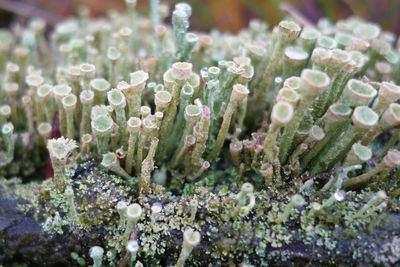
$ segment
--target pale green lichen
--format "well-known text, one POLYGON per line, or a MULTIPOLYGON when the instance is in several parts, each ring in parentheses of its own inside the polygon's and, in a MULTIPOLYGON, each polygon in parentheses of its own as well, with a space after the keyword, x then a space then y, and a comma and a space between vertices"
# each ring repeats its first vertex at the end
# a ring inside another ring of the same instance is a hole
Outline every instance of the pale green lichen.
POLYGON ((399 188, 399 151, 395 149, 400 132, 393 129, 399 125, 399 81, 398 53, 390 37, 376 25, 352 17, 334 24, 322 19, 316 27, 302 27, 292 19, 284 20, 271 30, 262 21, 254 21, 238 35, 216 33, 205 35, 188 31, 192 8, 186 3, 176 3, 172 16, 172 27, 161 24, 168 14, 158 0, 151 1, 151 27, 146 19, 135 11, 136 1, 126 0, 128 13, 110 13, 108 19, 92 20, 83 11, 79 18, 57 24, 48 45, 44 38, 44 27, 40 21, 30 21, 31 32, 23 33, 20 40, 5 32, 0 49, 0 67, 3 79, 0 94, 0 122, 2 129, 1 175, 43 178, 37 170, 44 169, 46 145, 53 165, 54 177, 46 181, 20 185, 9 180, 1 180, 2 188, 15 189, 16 195, 26 202, 18 205, 19 210, 33 214, 47 234, 97 235, 100 247, 87 251, 74 251, 72 260, 81 265, 92 256, 95 266, 135 265, 173 265, 204 265, 201 260, 214 265, 265 265, 309 256, 307 249, 316 248, 311 261, 334 265, 362 261, 385 265, 397 263, 397 238, 370 239, 376 228, 397 233, 386 221, 397 220, 399 188), (366 242, 348 242, 346 238, 359 238, 366 242), (48 47, 55 47, 48 56, 43 55, 48 47), (73 153, 78 145, 74 140, 79 140, 80 154, 73 153), (177 233, 184 233, 183 241, 176 238, 177 233), (24 114, 17 105, 20 96, 24 114), (358 192, 340 190, 357 187, 358 192), (61 137, 51 139, 59 129, 61 137), (388 143, 384 138, 393 131, 388 143), (228 152, 226 140, 231 141, 228 152))

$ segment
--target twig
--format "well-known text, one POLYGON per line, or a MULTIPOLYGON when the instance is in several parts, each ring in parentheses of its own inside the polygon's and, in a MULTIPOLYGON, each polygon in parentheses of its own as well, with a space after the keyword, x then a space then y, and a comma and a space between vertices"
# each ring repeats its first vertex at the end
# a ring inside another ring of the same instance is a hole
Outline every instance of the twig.
POLYGON ((18 1, 14 1, 0 0, 0 8, 24 17, 39 17, 44 19, 48 24, 53 25, 57 23, 62 20, 62 17, 58 16, 46 11, 37 8, 31 5, 18 1))
POLYGON ((304 26, 313 27, 315 27, 314 23, 308 19, 294 8, 289 4, 284 2, 280 4, 280 9, 285 12, 287 13, 295 19, 301 24, 304 26))

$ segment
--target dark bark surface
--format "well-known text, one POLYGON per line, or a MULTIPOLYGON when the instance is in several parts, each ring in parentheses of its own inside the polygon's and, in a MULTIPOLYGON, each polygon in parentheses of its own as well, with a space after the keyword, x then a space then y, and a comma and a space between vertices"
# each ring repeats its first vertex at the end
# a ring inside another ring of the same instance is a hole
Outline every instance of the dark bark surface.
POLYGON ((17 209, 18 204, 24 203, 23 201, 15 198, 13 194, 1 192, 0 197, 0 263, 11 264, 14 262, 25 263, 29 266, 69 266, 71 260, 70 253, 73 251, 82 251, 88 249, 89 245, 98 242, 98 238, 93 238, 95 233, 66 233, 62 235, 55 234, 49 235, 43 232, 41 226, 35 220, 31 214, 25 214, 17 209))
MULTIPOLYGON (((265 257, 259 257, 253 251, 260 241, 255 235, 246 235, 242 232, 234 230, 232 222, 225 222, 217 225, 219 232, 208 237, 206 233, 212 225, 206 225, 202 227, 202 236, 204 236, 200 245, 194 249, 192 253, 193 257, 188 261, 186 266, 192 266, 192 262, 198 266, 205 266, 212 262, 215 266, 226 265, 230 263, 222 258, 217 264, 214 259, 204 252, 208 250, 214 250, 217 243, 224 239, 228 242, 236 242, 240 239, 241 245, 247 242, 247 246, 241 248, 234 263, 239 263, 243 261, 242 252, 247 252, 248 259, 261 265, 267 263, 273 266, 336 266, 341 263, 347 266, 355 266, 361 264, 368 266, 373 266, 377 251, 382 248, 382 244, 389 244, 393 238, 399 234, 400 228, 400 214, 386 214, 375 223, 373 232, 369 235, 362 233, 358 236, 346 236, 345 231, 340 228, 331 232, 338 243, 334 251, 313 244, 308 246, 303 242, 305 237, 301 235, 297 235, 287 244, 279 248, 274 248, 269 245, 265 248, 265 257), (355 257, 353 248, 358 247, 363 255, 355 257), (242 240, 247 237, 247 241, 242 240)), ((98 243, 104 237, 101 226, 90 232, 80 231, 50 235, 43 232, 40 226, 30 214, 25 214, 18 210, 17 206, 23 202, 12 194, 3 192, 0 197, 0 263, 7 265, 15 262, 26 263, 30 266, 65 266, 78 265, 71 260, 70 253, 74 251, 79 253, 88 263, 92 263, 87 253, 90 247, 98 243)), ((180 250, 182 233, 176 230, 171 232, 170 236, 161 237, 169 240, 165 253, 158 256, 162 265, 170 265, 175 263, 176 259, 174 255, 180 250)), ((398 261, 392 259, 397 255, 387 255, 393 262, 388 261, 394 264, 398 261)), ((389 254, 395 254, 394 248, 389 248, 389 254)), ((300 226, 293 224, 293 230, 300 226)), ((138 257, 145 262, 147 261, 138 257)))
MULTIPOLYGON (((256 204, 248 216, 227 217, 235 207, 234 193, 218 195, 207 191, 195 194, 199 203, 194 223, 186 222, 191 212, 188 203, 193 196, 179 196, 173 197, 160 193, 138 197, 134 193, 132 201, 141 203, 146 214, 140 218, 140 226, 137 232, 140 248, 137 258, 147 266, 159 265, 164 266, 174 266, 182 245, 182 231, 187 227, 192 226, 201 232, 202 239, 200 244, 194 248, 185 266, 233 266, 246 261, 256 266, 378 266, 394 266, 400 263, 400 201, 395 198, 387 199, 382 209, 377 213, 358 219, 353 223, 344 217, 350 216, 366 203, 373 193, 350 194, 344 202, 335 204, 334 208, 310 224, 310 230, 299 222, 305 219, 300 216, 306 207, 302 207, 282 225, 277 225, 266 217, 270 214, 275 214, 286 205, 287 199, 283 194, 271 195, 261 189, 256 198, 256 204), (156 201, 163 205, 163 216, 156 223, 165 230, 155 231, 151 223, 150 208, 156 201), (155 242, 161 250, 152 250, 148 248, 155 242), (308 234, 314 227, 320 230, 308 234), (281 237, 288 234, 288 239, 281 237)), ((118 226, 119 217, 113 205, 119 199, 128 197, 118 188, 129 188, 122 179, 112 180, 99 170, 94 162, 89 162, 85 167, 79 166, 72 177, 72 184, 78 188, 80 183, 89 183, 88 191, 75 191, 75 202, 85 224, 92 222, 91 228, 77 227, 68 224, 62 226, 62 234, 44 232, 41 224, 46 220, 46 210, 57 211, 65 219, 69 215, 61 209, 50 205, 44 206, 50 202, 40 195, 37 206, 30 206, 30 212, 22 212, 20 206, 26 205, 34 194, 43 195, 42 191, 33 191, 25 185, 20 185, 25 189, 22 200, 12 189, 0 189, 0 263, 10 267, 13 262, 25 263, 29 266, 78 266, 77 262, 71 258, 71 251, 76 253, 89 265, 93 263, 88 254, 90 247, 97 245, 104 247, 106 253, 111 239, 120 244, 120 231, 105 230, 118 226), (102 210, 90 205, 101 203, 102 198, 104 202, 102 210), (110 188, 114 190, 111 195, 101 198, 110 188), (91 176, 95 184, 90 184, 91 176), (85 212, 83 207, 91 207, 85 212)), ((115 266, 125 256, 125 252, 117 253, 115 266)), ((315 195, 313 199, 307 197, 307 202, 322 201, 315 195)), ((109 266, 106 255, 102 266, 109 266)))

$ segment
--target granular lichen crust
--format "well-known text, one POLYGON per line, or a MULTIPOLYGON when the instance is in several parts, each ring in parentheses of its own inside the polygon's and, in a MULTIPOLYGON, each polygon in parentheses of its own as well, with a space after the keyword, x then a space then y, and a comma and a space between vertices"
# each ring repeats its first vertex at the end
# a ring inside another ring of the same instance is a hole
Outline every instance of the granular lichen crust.
MULTIPOLYGON (((76 252, 83 258, 90 261, 84 247, 77 248, 77 243, 84 244, 90 240, 90 245, 101 245, 106 251, 104 261, 109 265, 118 265, 118 259, 124 255, 125 251, 120 242, 124 231, 118 230, 118 216, 110 204, 122 200, 136 202, 143 206, 144 214, 137 224, 136 229, 140 247, 136 257, 142 261, 162 266, 173 264, 179 255, 179 248, 182 242, 181 232, 188 226, 199 231, 202 237, 202 243, 193 249, 192 255, 188 260, 192 266, 217 265, 228 265, 235 262, 247 262, 257 266, 266 264, 273 265, 311 264, 315 266, 350 264, 361 260, 366 263, 390 265, 398 261, 396 257, 396 237, 400 228, 400 218, 397 213, 399 201, 395 199, 388 200, 379 208, 362 218, 354 218, 355 215, 372 194, 368 192, 357 194, 347 194, 345 200, 330 207, 329 212, 309 219, 310 208, 297 208, 285 223, 276 225, 275 220, 288 202, 288 194, 274 193, 270 195, 263 191, 255 192, 256 204, 246 217, 235 213, 238 204, 236 200, 237 191, 225 190, 221 184, 214 194, 204 187, 198 186, 191 196, 175 196, 161 192, 140 196, 136 190, 125 190, 129 182, 109 175, 98 169, 94 161, 87 161, 78 166, 75 170, 69 171, 67 181, 74 185, 76 204, 80 223, 74 226, 66 210, 66 202, 62 195, 55 192, 47 194, 45 184, 41 186, 32 186, 28 194, 24 185, 16 185, 17 196, 24 201, 16 199, 7 201, 20 201, 18 208, 8 208, 12 218, 18 213, 32 224, 38 237, 58 246, 59 255, 68 255, 72 252, 76 252), (194 221, 190 222, 190 201, 193 197, 198 201, 197 212, 194 221), (154 203, 159 203, 162 208, 160 215, 153 219, 151 213, 151 208, 154 203), (85 189, 84 185, 91 184, 92 190, 85 189), (110 189, 120 187, 120 191, 110 189), (33 221, 34 216, 38 222, 33 221)), ((10 225, 3 226, 2 234, 8 244, 10 238, 19 239, 20 245, 29 247, 29 242, 22 236, 14 236, 10 225)), ((15 256, 18 250, 11 250, 10 246, 4 253, 6 259, 15 256)), ((323 200, 323 196, 308 196, 306 202, 313 202, 323 200)), ((29 260, 38 263, 47 253, 29 260)), ((74 260, 68 257, 64 259, 73 264, 74 260)), ((23 222, 17 220, 17 224, 24 226, 23 222)))

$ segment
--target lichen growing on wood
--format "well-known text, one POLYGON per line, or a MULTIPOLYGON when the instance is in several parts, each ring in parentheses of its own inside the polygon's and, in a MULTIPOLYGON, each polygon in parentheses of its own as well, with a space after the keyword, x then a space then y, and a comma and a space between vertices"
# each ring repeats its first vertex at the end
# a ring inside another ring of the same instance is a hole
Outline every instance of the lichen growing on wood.
POLYGON ((46 43, 43 21, 34 19, 21 31, 0 30, 0 63, 1 191, 0 212, 1 261, 7 264, 16 261, 47 265, 142 266, 285 265, 311 264, 317 266, 363 263, 381 265, 398 264, 400 172, 399 132, 400 121, 399 44, 391 33, 382 31, 379 26, 355 17, 331 23, 323 19, 314 27, 303 26, 291 16, 270 30, 265 23, 255 20, 237 35, 215 32, 208 34, 190 31, 189 19, 193 11, 187 3, 177 3, 172 14, 172 25, 164 24, 166 5, 151 0, 151 19, 135 12, 136 0, 127 0, 127 13, 110 12, 107 18, 88 18, 84 15, 61 22, 50 32, 46 43), (25 234, 37 237, 39 242, 29 245, 25 234))

